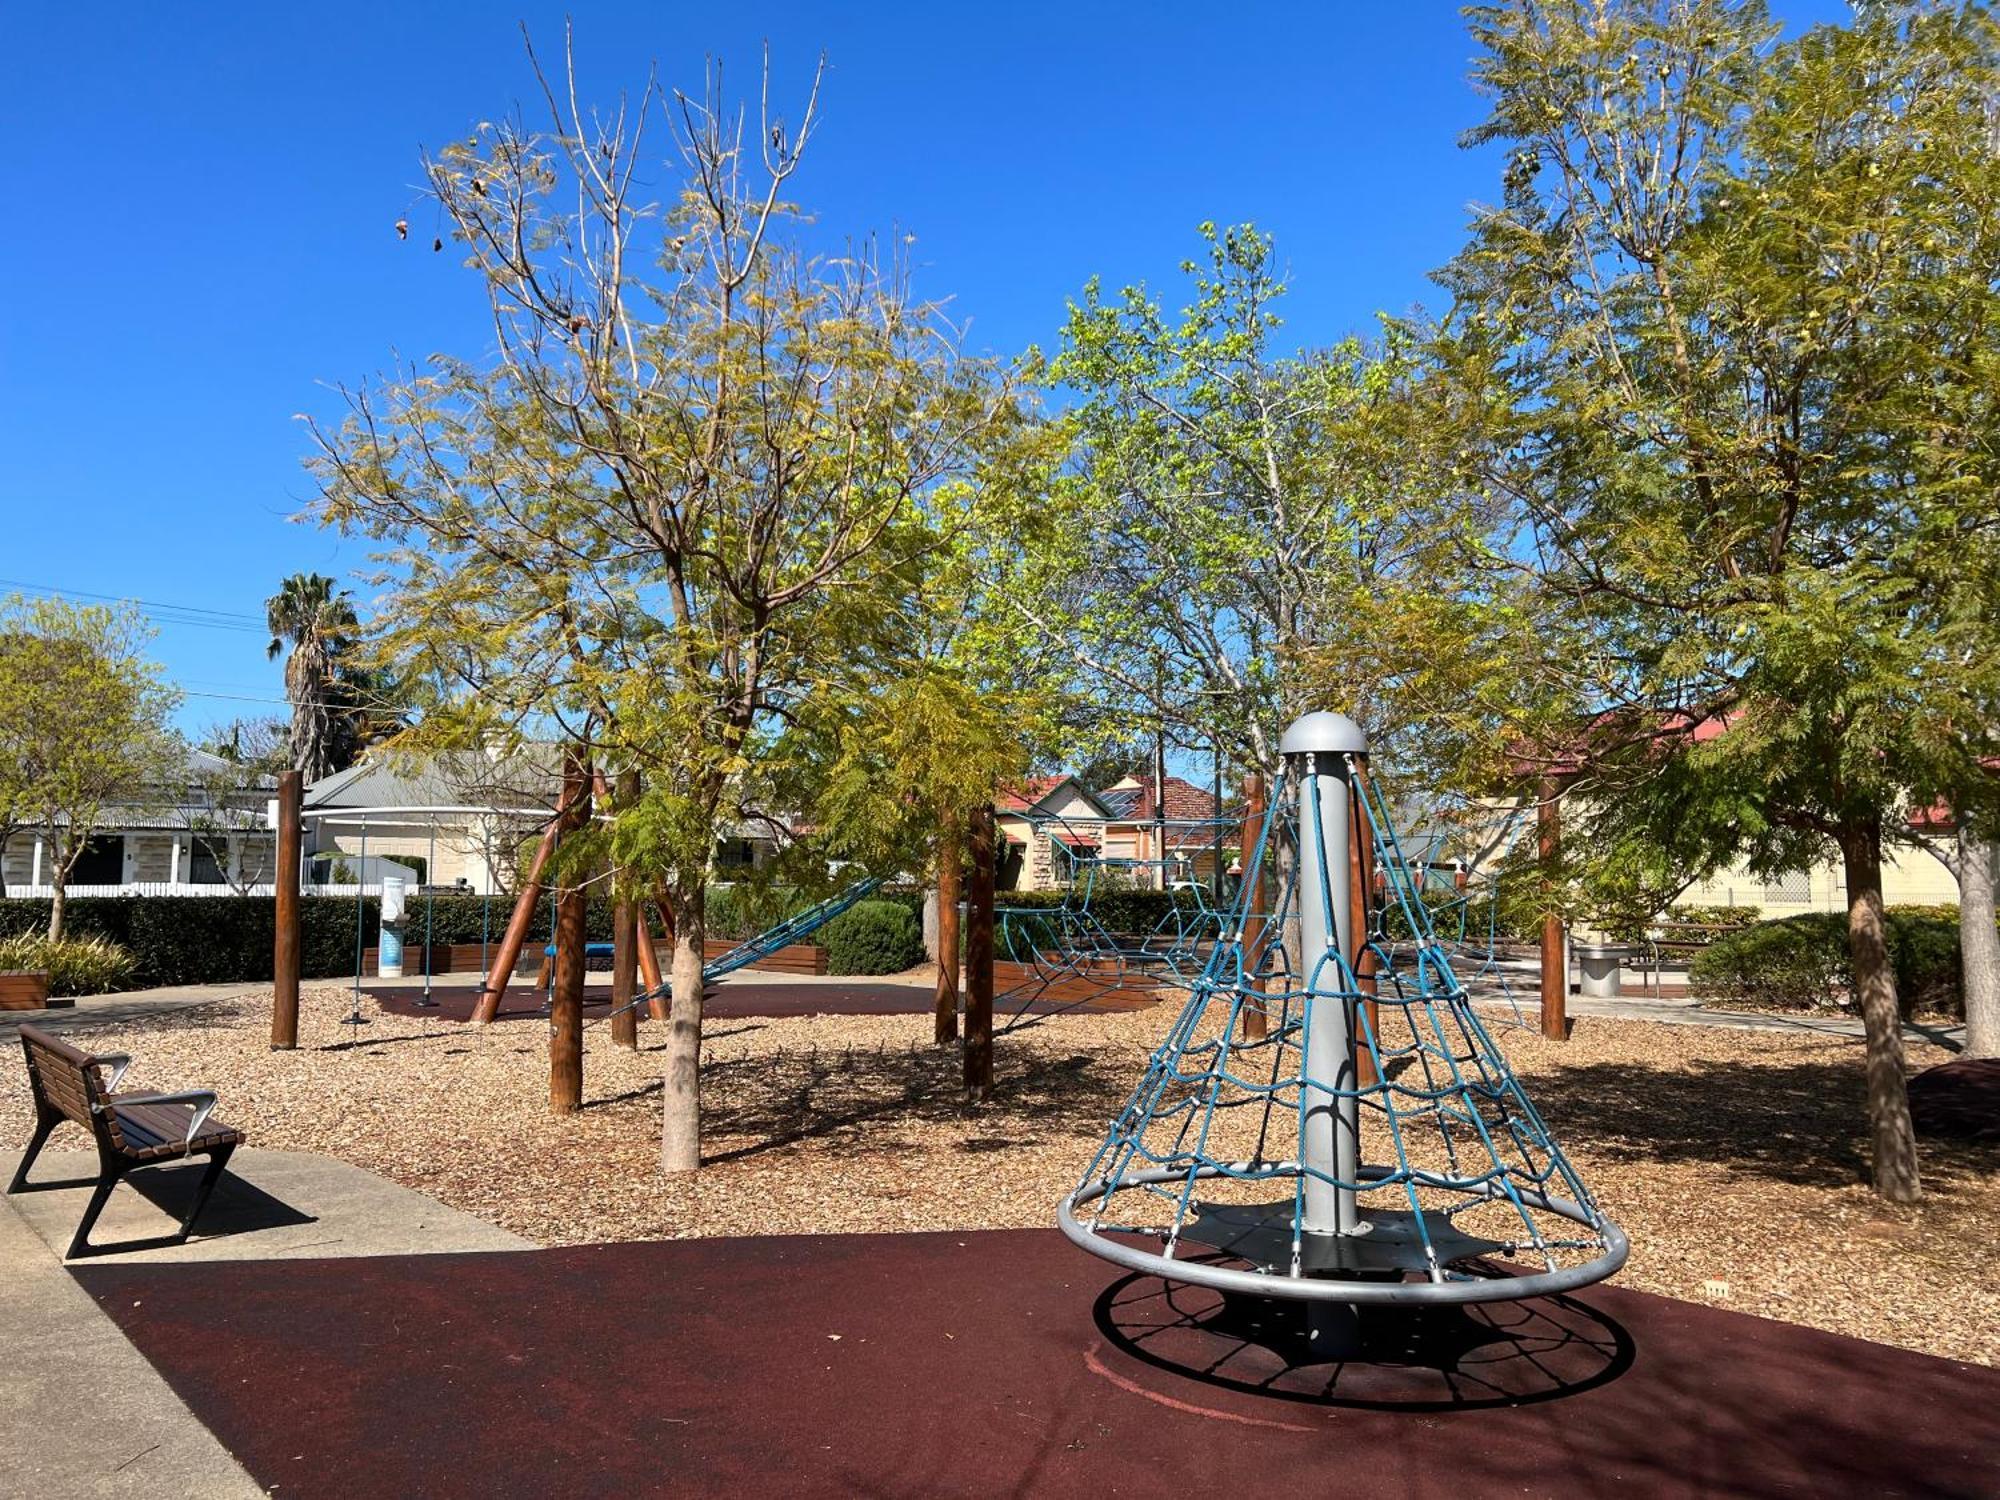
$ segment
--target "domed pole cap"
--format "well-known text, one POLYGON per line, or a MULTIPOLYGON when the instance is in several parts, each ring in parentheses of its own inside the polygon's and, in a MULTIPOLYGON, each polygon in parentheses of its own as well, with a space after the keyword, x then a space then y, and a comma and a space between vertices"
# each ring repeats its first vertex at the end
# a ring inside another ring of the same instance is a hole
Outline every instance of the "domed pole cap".
POLYGON ((1352 720, 1339 712, 1317 711, 1302 716, 1285 731, 1279 745, 1280 754, 1288 757, 1313 753, 1335 753, 1368 754, 1366 733, 1352 720))

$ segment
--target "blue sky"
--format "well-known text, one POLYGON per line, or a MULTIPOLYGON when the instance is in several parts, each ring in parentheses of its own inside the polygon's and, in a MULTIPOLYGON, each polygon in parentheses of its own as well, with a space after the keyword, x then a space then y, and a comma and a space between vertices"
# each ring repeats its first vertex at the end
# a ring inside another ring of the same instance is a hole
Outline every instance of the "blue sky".
MULTIPOLYGON (((476 357, 489 345, 478 288, 451 253, 430 254, 432 211, 417 199, 418 154, 527 99, 532 85, 515 20, 524 19, 546 56, 560 49, 562 7, 352 3, 339 6, 33 6, 14 12, 0 69, 0 106, 15 164, 0 313, 0 580, 213 611, 157 610, 156 655, 188 692, 185 728, 278 708, 282 680, 263 656, 262 601, 290 571, 363 572, 367 547, 290 520, 309 494, 298 413, 334 414, 332 386, 438 350, 476 357)), ((572 5, 585 91, 599 101, 642 86, 650 62, 669 85, 698 90, 705 56, 720 55, 738 89, 754 89, 764 40, 788 114, 822 48, 830 58, 823 127, 795 187, 830 230, 913 232, 922 292, 949 296, 975 344, 1006 351, 1052 340, 1068 300, 1088 277, 1170 284, 1201 220, 1254 221, 1272 233, 1295 282, 1287 320, 1297 343, 1325 343, 1428 296, 1427 274, 1460 245, 1471 203, 1498 197, 1496 157, 1455 144, 1482 111, 1465 80, 1471 49, 1455 5, 1429 0, 1272 5, 914 4, 577 4, 572 5)), ((1833 0, 1794 0, 1777 8, 1796 22, 1840 15, 1833 0)))

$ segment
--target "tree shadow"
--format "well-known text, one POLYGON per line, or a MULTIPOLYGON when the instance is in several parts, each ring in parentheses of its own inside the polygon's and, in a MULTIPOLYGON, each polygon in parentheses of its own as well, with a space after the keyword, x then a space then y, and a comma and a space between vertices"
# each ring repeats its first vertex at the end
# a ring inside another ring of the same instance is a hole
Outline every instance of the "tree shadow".
MULTIPOLYGON (((1594 1158, 1711 1166, 1729 1173, 1815 1187, 1842 1187, 1868 1178, 1867 1120, 1861 1055, 1857 1048, 1853 1058, 1772 1065, 1698 1059, 1672 1069, 1618 1061, 1566 1065, 1523 1080, 1558 1141, 1585 1143, 1594 1158)), ((1926 1163, 1986 1171, 2000 1165, 2000 1148, 1926 1144, 1926 1163)))
POLYGON ((949 1048, 915 1047, 905 1050, 789 1050, 704 1066, 704 1129, 716 1137, 747 1136, 747 1143, 706 1155, 704 1163, 736 1161, 809 1140, 836 1138, 890 1117, 921 1123, 957 1122, 971 1118, 1020 1124, 1032 1130, 1102 1129, 1113 1110, 1130 1064, 1081 1054, 1060 1058, 1020 1053, 998 1065, 994 1105, 976 1108, 966 1102, 958 1051, 949 1048))

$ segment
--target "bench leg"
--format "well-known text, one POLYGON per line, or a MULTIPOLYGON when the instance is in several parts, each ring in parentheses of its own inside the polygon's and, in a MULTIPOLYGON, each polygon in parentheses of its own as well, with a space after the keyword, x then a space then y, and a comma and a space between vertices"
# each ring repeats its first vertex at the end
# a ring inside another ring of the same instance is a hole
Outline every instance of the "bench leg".
POLYGON ((95 1253, 89 1242, 89 1234, 107 1203, 119 1179, 119 1174, 108 1167, 100 1177, 66 1254, 66 1258, 76 1258, 95 1253))
POLYGON ((16 1172, 6 1191, 9 1195, 29 1189, 28 1172, 62 1117, 38 1114, 37 1123, 30 1142, 22 1156, 16 1172))
POLYGON ((179 1237, 182 1242, 186 1241, 197 1219, 222 1175, 235 1148, 233 1143, 213 1152, 197 1186, 194 1198, 182 1222, 179 1237))

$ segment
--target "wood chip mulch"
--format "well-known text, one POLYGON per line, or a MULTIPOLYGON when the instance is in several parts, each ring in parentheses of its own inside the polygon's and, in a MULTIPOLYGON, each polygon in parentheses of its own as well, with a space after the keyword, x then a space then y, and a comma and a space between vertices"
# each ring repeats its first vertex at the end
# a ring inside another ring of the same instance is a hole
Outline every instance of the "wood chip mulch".
MULTIPOLYGON (((657 1172, 660 1025, 642 1024, 640 1052, 615 1048, 602 1024, 586 1031, 586 1109, 566 1118, 549 1114, 544 1023, 530 1019, 481 1028, 388 1014, 366 1001, 367 1026, 343 1027, 347 990, 307 987, 297 1052, 268 1050, 268 1001, 227 1002, 85 1033, 82 1045, 134 1054, 131 1087, 217 1087, 224 1115, 260 1147, 321 1152, 362 1166, 544 1244, 742 1234, 1046 1226, 1126 1096, 1175 1007, 1052 1018, 999 1039, 997 1103, 979 1110, 963 1103, 957 1049, 931 1047, 928 1017, 815 1017, 711 1022, 703 1065, 706 1167, 691 1178, 657 1172)), ((1498 1033, 1516 1070, 1581 1173, 1634 1243, 1622 1284, 1960 1359, 2000 1366, 2000 1145, 1925 1141, 1925 1200, 1913 1209, 1888 1208, 1865 1189, 1862 1046, 1851 1038, 1584 1018, 1567 1045, 1509 1028, 1498 1033)), ((25 1144, 32 1116, 19 1055, 0 1065, 0 1139, 25 1144)), ((1948 1059, 1931 1044, 1912 1045, 1913 1071, 1948 1059)), ((54 1147, 83 1144, 66 1126, 54 1147)))

